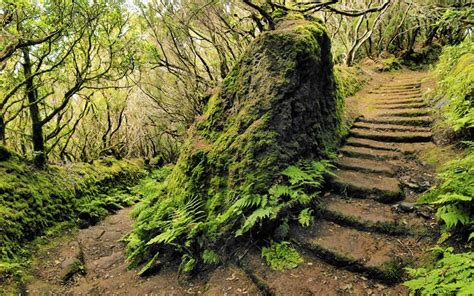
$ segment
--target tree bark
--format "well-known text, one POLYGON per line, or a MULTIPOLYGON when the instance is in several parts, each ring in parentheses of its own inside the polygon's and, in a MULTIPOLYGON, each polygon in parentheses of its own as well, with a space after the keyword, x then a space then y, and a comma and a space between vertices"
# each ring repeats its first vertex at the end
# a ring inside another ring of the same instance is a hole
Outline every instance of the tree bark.
POLYGON ((29 49, 26 47, 22 48, 24 61, 23 67, 26 80, 26 94, 28 99, 31 123, 32 123, 32 137, 34 156, 33 160, 36 167, 40 168, 44 168, 47 160, 45 150, 44 138, 43 133, 43 125, 41 119, 40 112, 37 100, 38 96, 37 91, 34 84, 34 79, 32 76, 31 68, 32 68, 30 57, 29 49))
POLYGON ((2 115, 0 115, 0 143, 3 143, 1 144, 6 145, 6 137, 5 130, 6 128, 4 120, 2 115))

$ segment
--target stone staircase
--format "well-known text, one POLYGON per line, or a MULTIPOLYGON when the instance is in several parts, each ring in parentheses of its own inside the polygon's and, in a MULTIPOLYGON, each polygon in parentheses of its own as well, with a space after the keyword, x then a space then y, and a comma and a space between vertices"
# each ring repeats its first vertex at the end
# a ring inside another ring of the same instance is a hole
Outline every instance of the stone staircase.
POLYGON ((419 250, 423 243, 417 236, 424 228, 423 221, 415 216, 395 211, 398 207, 396 203, 404 199, 404 191, 396 173, 400 168, 397 164, 404 156, 399 144, 408 143, 431 142, 432 135, 429 125, 431 123, 430 112, 421 99, 420 82, 406 82, 388 84, 370 93, 377 96, 377 112, 369 117, 362 117, 355 122, 345 145, 339 150, 340 156, 336 163, 337 169, 332 180, 332 193, 325 198, 320 206, 323 219, 317 223, 308 231, 298 231, 297 241, 322 259, 352 271, 363 273, 373 278, 388 282, 396 282, 401 280, 403 276, 402 268, 416 257, 414 250, 419 250))
MULTIPOLYGON (((421 98, 421 90, 419 81, 393 82, 372 91, 370 95, 374 97, 375 112, 358 119, 354 124, 344 146, 340 148, 330 192, 326 193, 319 206, 318 220, 310 228, 294 227, 290 231, 292 240, 307 256, 318 258, 321 262, 317 268, 324 269, 326 264, 338 270, 346 270, 350 274, 343 276, 346 280, 350 278, 356 287, 366 280, 382 283, 392 288, 378 291, 383 295, 399 295, 408 292, 396 284, 404 280, 404 267, 413 264, 431 244, 427 234, 431 231, 429 217, 419 215, 413 204, 404 202, 406 190, 399 179, 405 163, 414 161, 405 159, 405 154, 411 152, 414 146, 432 141, 432 135, 430 127, 431 119, 429 110, 421 98)), ((287 294, 288 288, 279 287, 275 278, 288 283, 287 278, 275 275, 268 271, 259 270, 258 263, 254 263, 251 273, 269 294, 287 294)), ((316 289, 308 286, 295 279, 299 284, 294 287, 295 295, 307 293, 350 294, 358 294, 351 283, 348 290, 332 291, 329 287, 316 289)), ((338 274, 333 271, 322 272, 338 279, 338 274)))

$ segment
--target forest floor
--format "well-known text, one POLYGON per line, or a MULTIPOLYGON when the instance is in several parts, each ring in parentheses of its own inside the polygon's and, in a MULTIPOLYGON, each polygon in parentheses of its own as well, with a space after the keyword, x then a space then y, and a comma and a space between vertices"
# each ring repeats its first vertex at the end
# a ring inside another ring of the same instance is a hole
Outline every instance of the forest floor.
POLYGON ((283 271, 273 271, 263 261, 257 247, 249 247, 239 264, 232 263, 204 272, 190 279, 178 276, 177 264, 173 261, 161 263, 160 270, 146 277, 139 277, 135 269, 129 270, 125 258, 125 244, 119 240, 130 231, 133 223, 129 215, 129 208, 120 211, 92 227, 74 231, 43 248, 36 255, 30 271, 32 279, 23 288, 23 293, 31 295, 290 295, 406 295, 409 291, 399 283, 404 280, 403 267, 419 265, 427 256, 427 251, 435 242, 436 224, 433 219, 431 209, 414 205, 417 196, 435 183, 433 168, 417 157, 433 148, 430 111, 421 97, 423 92, 430 87, 430 81, 423 72, 397 72, 380 75, 355 97, 347 101, 355 114, 362 114, 355 122, 344 146, 340 148, 335 175, 319 206, 319 219, 309 228, 293 227, 290 232, 291 239, 306 261, 295 269, 283 271))

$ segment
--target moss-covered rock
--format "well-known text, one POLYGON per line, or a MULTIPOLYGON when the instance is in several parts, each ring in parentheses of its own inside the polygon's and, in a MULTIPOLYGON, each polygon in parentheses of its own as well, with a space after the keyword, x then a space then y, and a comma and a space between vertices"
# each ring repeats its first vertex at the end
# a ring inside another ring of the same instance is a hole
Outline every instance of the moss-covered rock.
POLYGON ((302 159, 319 159, 338 143, 342 97, 338 94, 334 77, 330 41, 325 29, 320 22, 292 18, 279 23, 276 30, 263 33, 252 43, 223 82, 221 90, 211 97, 204 115, 190 129, 178 161, 171 174, 164 183, 159 196, 153 196, 137 207, 135 214, 138 219, 135 230, 129 238, 130 255, 135 261, 156 256, 158 250, 165 245, 185 254, 183 258, 183 271, 194 265, 196 259, 188 255, 208 249, 224 249, 245 219, 246 213, 229 214, 228 210, 241 196, 266 193, 277 180, 285 167, 302 159))

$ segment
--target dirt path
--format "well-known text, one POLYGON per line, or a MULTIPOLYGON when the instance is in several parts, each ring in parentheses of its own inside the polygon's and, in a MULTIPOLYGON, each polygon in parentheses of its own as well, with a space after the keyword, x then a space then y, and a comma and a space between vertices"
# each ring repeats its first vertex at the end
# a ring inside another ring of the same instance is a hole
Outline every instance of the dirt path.
POLYGON ((163 263, 159 272, 145 278, 138 277, 135 270, 128 270, 124 257, 125 245, 119 241, 131 228, 130 209, 125 209, 90 228, 78 231, 57 245, 38 254, 32 270, 33 279, 24 289, 29 295, 266 295, 406 295, 408 290, 399 284, 403 279, 403 268, 420 260, 432 243, 432 228, 434 224, 429 211, 423 208, 414 208, 412 203, 420 192, 431 186, 433 177, 428 168, 415 158, 415 153, 431 146, 430 114, 421 97, 422 88, 419 79, 405 79, 399 74, 396 78, 373 90, 363 99, 367 107, 364 116, 355 122, 347 142, 340 150, 336 174, 332 181, 332 191, 325 193, 319 208, 320 219, 308 230, 295 226, 291 231, 291 238, 306 260, 296 269, 280 272, 270 270, 263 262, 258 249, 250 250, 239 267, 232 264, 205 272, 192 280, 179 279, 175 262, 163 263))

